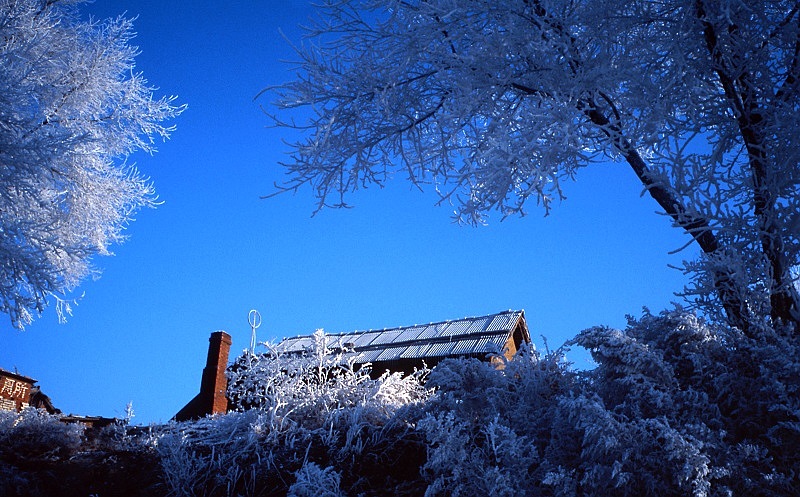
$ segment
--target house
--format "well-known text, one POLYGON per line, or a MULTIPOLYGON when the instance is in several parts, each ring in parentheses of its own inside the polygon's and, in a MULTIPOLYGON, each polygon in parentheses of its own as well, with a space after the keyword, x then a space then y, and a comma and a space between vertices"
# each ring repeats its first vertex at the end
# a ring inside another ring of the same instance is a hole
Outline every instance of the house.
POLYGON ((45 410, 50 414, 59 414, 62 412, 54 407, 50 398, 42 392, 34 379, 0 368, 0 410, 20 412, 24 408, 29 406, 45 410))
MULTIPOLYGON (((371 375, 376 378, 386 371, 409 373, 424 366, 432 368, 445 358, 473 357, 494 362, 499 354, 510 360, 523 344, 531 341, 523 310, 515 311, 510 310, 484 316, 472 317, 426 324, 384 329, 327 334, 328 346, 333 353, 342 353, 344 360, 352 360, 355 367, 371 364, 371 375)), ((221 330, 211 334, 206 366, 203 371, 200 393, 177 413, 173 419, 180 421, 199 418, 206 415, 226 412, 228 407, 226 371, 231 342, 231 336, 221 330)), ((275 346, 275 352, 287 354, 301 354, 311 350, 315 344, 313 334, 284 339, 275 346)))
MULTIPOLYGON (((473 357, 489 361, 494 354, 501 354, 510 361, 523 343, 530 343, 530 337, 523 310, 515 311, 510 310, 494 314, 432 323, 379 330, 357 331, 346 333, 325 334, 333 353, 342 353, 345 360, 352 359, 355 367, 371 364, 371 375, 376 378, 386 371, 410 373, 425 366, 432 368, 445 358, 473 357)), ((315 344, 313 334, 283 339, 275 348, 277 353, 298 354, 311 350, 315 344)))
POLYGON ((60 414, 63 412, 54 406, 50 397, 43 393, 38 385, 33 385, 31 391, 30 406, 44 410, 50 414, 60 414))

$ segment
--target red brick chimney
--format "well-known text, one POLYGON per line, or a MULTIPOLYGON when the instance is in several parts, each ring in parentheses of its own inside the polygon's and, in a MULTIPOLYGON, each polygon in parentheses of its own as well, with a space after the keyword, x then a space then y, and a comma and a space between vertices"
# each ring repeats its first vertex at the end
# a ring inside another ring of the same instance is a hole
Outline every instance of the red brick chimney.
POLYGON ((211 334, 206 366, 203 370, 200 393, 178 412, 175 416, 175 420, 180 421, 199 418, 211 414, 223 414, 227 412, 228 402, 226 395, 227 384, 226 371, 229 353, 232 342, 230 335, 223 331, 218 331, 211 334))
POLYGON ((226 371, 229 353, 232 342, 231 336, 223 331, 218 331, 211 334, 206 366, 203 371, 201 386, 201 395, 208 414, 227 413, 228 403, 226 394, 227 384, 226 371))

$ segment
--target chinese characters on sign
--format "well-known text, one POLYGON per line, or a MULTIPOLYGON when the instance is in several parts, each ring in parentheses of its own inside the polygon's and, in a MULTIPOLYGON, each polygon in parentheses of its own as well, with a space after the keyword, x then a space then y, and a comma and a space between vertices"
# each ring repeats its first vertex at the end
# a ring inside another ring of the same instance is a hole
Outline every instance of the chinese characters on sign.
POLYGON ((30 401, 30 396, 31 382, 2 375, 0 375, 0 410, 20 410, 28 405, 30 401))
POLYGON ((29 389, 29 385, 21 381, 10 379, 12 378, 3 378, 1 377, 3 380, 2 388, 0 390, 0 394, 6 394, 9 396, 17 398, 24 398, 26 394, 29 389))

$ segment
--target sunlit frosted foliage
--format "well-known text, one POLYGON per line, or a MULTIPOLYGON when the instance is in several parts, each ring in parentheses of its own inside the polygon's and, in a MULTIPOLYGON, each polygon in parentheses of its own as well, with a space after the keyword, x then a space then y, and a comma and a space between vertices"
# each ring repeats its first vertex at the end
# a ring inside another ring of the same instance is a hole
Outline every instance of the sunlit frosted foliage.
POLYGON ((304 354, 278 354, 271 350, 261 356, 245 352, 229 370, 229 397, 237 411, 195 422, 175 423, 158 430, 154 438, 168 484, 176 495, 253 495, 256 490, 272 495, 340 495, 339 482, 346 477, 350 488, 373 491, 404 467, 386 468, 382 461, 402 457, 408 461, 413 475, 415 461, 423 450, 413 437, 414 421, 421 416, 421 405, 432 393, 421 385, 421 374, 407 377, 388 373, 375 380, 370 378, 367 370, 356 370, 329 349, 326 335, 320 330, 315 335, 315 347, 304 354))
POLYGON ((27 408, 19 413, 11 411, 0 411, 0 446, 4 452, 12 452, 16 455, 33 459, 38 456, 71 454, 80 444, 84 429, 81 424, 67 424, 61 421, 59 416, 51 415, 43 410, 32 408, 27 408))
POLYGON ((101 22, 79 20, 75 1, 1 0, 0 5, 0 311, 9 315, 14 326, 21 329, 48 305, 48 298, 55 298, 60 316, 70 311, 65 295, 87 276, 96 273, 91 264, 92 255, 109 255, 109 246, 122 240, 124 226, 140 207, 154 205, 155 198, 152 185, 125 161, 133 151, 154 152, 154 138, 166 138, 172 129, 160 123, 181 113, 182 107, 172 106, 172 98, 155 99, 144 77, 134 71, 137 48, 129 44, 133 34, 131 21, 122 17, 101 22))
POLYGON ((477 224, 492 209, 504 216, 523 213, 527 203, 540 204, 547 211, 562 196, 561 183, 592 162, 613 160, 627 165, 674 225, 691 234, 703 253, 699 260, 685 263, 691 278, 686 295, 746 331, 766 318, 787 324, 800 322, 800 301, 789 269, 800 261, 800 145, 795 135, 800 123, 800 11, 794 1, 514 0, 332 0, 323 2, 320 19, 308 29, 309 39, 297 49, 296 79, 273 90, 278 109, 277 122, 306 132, 294 145, 283 188, 293 190, 310 185, 322 206, 344 206, 348 193, 400 174, 419 184, 432 183, 444 201, 454 203, 457 219, 477 224), (290 110, 305 107, 309 110, 293 116, 290 110))
POLYGON ((425 418, 418 423, 419 429, 425 433, 428 444, 428 459, 422 471, 429 482, 426 495, 482 495, 505 496, 540 494, 545 495, 550 489, 543 484, 541 474, 551 464, 561 462, 559 455, 549 454, 551 443, 560 454, 574 454, 580 441, 568 429, 565 435, 554 428, 563 415, 559 408, 559 399, 573 391, 576 379, 558 353, 541 358, 536 351, 524 349, 499 372, 492 364, 472 359, 442 361, 433 371, 428 384, 436 387, 437 393, 427 405, 425 418))
POLYGON ((373 416, 386 417, 396 408, 426 399, 430 392, 420 386, 420 380, 428 371, 420 371, 417 375, 405 377, 399 373, 385 374, 378 380, 371 380, 368 368, 356 369, 352 363, 345 360, 341 352, 329 349, 329 339, 321 329, 314 333, 314 349, 302 354, 284 354, 276 352, 267 344, 268 352, 262 355, 243 354, 229 370, 229 397, 236 408, 241 409, 257 408, 266 411, 287 412, 299 419, 305 416, 321 419, 342 408, 359 406, 365 414, 372 409, 377 410, 373 416))

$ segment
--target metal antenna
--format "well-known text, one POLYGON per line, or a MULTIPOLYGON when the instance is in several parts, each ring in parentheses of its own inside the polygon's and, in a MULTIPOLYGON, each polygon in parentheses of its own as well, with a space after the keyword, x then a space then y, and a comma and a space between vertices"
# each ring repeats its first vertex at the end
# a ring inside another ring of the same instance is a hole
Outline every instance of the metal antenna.
POLYGON ((256 329, 261 326, 262 319, 260 314, 257 310, 253 309, 248 312, 248 321, 251 327, 251 331, 250 350, 251 354, 255 355, 256 337, 256 329))

